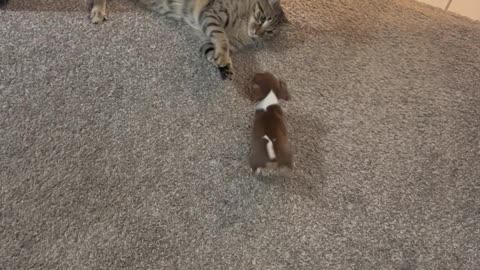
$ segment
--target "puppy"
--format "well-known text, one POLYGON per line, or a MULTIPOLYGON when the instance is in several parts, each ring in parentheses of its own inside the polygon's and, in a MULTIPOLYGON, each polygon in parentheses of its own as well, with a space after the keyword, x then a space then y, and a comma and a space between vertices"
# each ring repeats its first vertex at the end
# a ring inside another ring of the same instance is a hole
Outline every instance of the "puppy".
POLYGON ((256 103, 254 121, 251 142, 251 151, 249 161, 252 172, 256 174, 260 173, 261 169, 272 168, 280 168, 285 167, 291 169, 293 168, 292 159, 283 112, 279 104, 279 100, 283 100, 288 101, 290 98, 286 83, 268 72, 256 73, 252 81, 250 97, 252 101, 256 103))

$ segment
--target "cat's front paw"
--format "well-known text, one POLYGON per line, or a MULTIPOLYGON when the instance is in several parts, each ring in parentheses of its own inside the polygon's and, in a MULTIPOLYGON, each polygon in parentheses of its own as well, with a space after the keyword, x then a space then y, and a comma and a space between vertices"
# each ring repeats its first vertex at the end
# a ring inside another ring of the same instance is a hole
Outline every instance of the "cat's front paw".
POLYGON ((222 67, 218 67, 218 69, 220 73, 222 80, 227 80, 225 79, 232 80, 233 76, 233 72, 230 65, 228 66, 222 67))
POLYGON ((106 13, 104 10, 97 8, 94 7, 91 12, 90 18, 91 18, 92 23, 96 24, 101 23, 106 20, 106 13))
POLYGON ((215 62, 217 66, 220 73, 222 79, 225 80, 227 79, 232 80, 234 72, 233 71, 233 67, 232 62, 228 54, 224 54, 215 58, 215 62))

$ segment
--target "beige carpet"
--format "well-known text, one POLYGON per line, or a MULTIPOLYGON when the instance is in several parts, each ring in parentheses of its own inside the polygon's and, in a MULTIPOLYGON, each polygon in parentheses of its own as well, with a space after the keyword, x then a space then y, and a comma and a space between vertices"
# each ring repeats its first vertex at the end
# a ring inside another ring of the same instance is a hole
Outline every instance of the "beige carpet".
POLYGON ((235 55, 236 81, 222 82, 214 68, 198 55, 198 43, 186 26, 147 14, 125 0, 111 1, 109 21, 99 26, 89 25, 84 1, 11 0, 9 6, 0 12, 0 264, 2 269, 427 269, 479 269, 480 258, 480 24, 412 1, 362 0, 353 1, 285 0, 285 10, 297 28, 266 48, 235 55), (246 159, 254 108, 243 96, 245 83, 256 70, 270 70, 287 80, 293 100, 284 106, 297 166, 291 176, 251 177, 246 159))

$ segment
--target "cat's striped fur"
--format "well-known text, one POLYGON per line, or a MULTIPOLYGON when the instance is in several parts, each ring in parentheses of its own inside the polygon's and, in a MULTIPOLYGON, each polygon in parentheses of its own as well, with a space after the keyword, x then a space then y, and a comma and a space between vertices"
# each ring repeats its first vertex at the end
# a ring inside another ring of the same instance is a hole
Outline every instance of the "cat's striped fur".
MULTIPOLYGON (((218 68, 223 79, 233 77, 233 68, 230 53, 276 35, 284 25, 288 25, 288 21, 284 13, 279 0, 134 0, 147 9, 163 15, 184 21, 195 29, 199 31, 204 41, 200 49, 207 59, 218 68)), ((91 4, 91 19, 93 23, 99 23, 104 21, 106 17, 106 0, 89 0, 91 4)))

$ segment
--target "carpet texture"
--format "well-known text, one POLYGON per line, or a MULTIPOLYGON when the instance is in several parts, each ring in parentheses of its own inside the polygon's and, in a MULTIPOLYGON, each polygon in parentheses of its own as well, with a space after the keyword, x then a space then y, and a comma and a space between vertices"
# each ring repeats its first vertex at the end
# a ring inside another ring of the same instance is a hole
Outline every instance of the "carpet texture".
POLYGON ((284 0, 285 10, 297 29, 283 35, 273 44, 234 55, 236 76, 233 82, 220 81, 217 71, 198 55, 199 43, 187 26, 146 13, 126 0, 111 1, 108 22, 97 26, 89 23, 84 1, 11 0, 9 6, 0 11, 0 263, 2 269, 395 269, 479 269, 480 258, 480 23, 408 0, 370 1, 284 0), (245 97, 246 82, 259 70, 269 70, 286 80, 293 99, 284 104, 296 165, 292 174, 252 177, 248 167, 249 136, 253 118, 253 106, 245 97))

